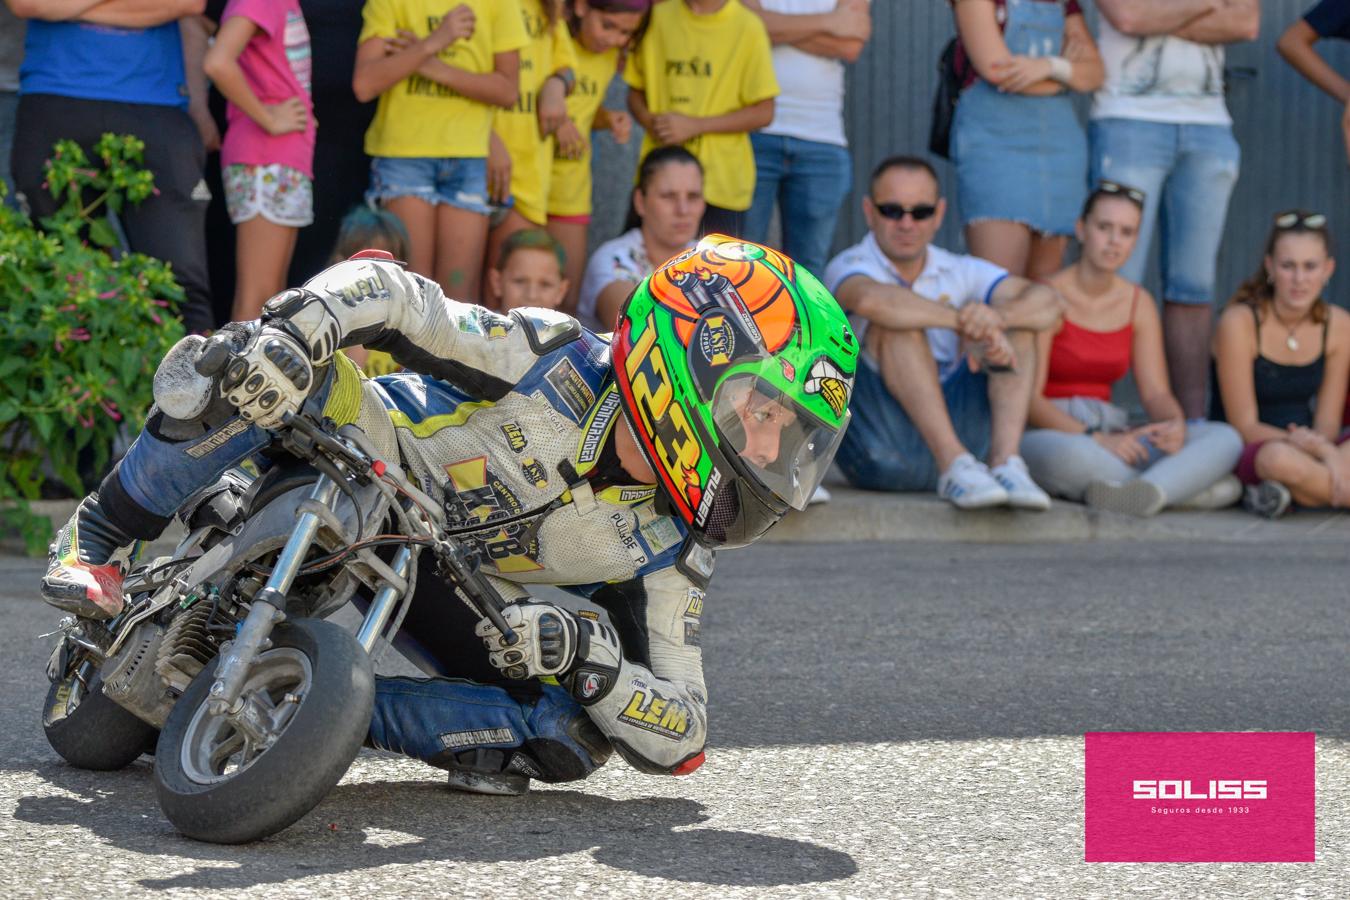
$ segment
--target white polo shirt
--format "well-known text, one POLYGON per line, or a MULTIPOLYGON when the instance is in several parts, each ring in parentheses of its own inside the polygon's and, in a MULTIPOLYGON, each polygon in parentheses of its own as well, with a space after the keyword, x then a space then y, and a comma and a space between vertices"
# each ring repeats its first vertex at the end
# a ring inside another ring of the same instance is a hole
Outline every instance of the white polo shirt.
MULTIPOLYGON (((825 269, 824 284, 834 293, 844 281, 857 274, 884 284, 893 284, 908 288, 926 299, 958 309, 970 302, 989 303, 993 290, 1009 275, 1003 268, 977 257, 952 253, 930 244, 927 248, 924 269, 912 284, 901 277, 869 232, 861 242, 844 250, 830 261, 825 269)), ((952 329, 928 328, 926 334, 942 380, 949 378, 961 364, 958 334, 952 329)), ((850 312, 850 321, 861 343, 868 321, 850 312)))
MULTIPOLYGON (((614 328, 614 322, 599 322, 597 315, 597 300, 600 293, 611 284, 618 281, 640 282, 653 272, 653 266, 648 257, 640 228, 633 228, 619 236, 600 245, 591 256, 585 268, 579 293, 576 317, 587 327, 600 332, 608 332, 614 328)), ((695 246, 691 243, 685 249, 695 246)))

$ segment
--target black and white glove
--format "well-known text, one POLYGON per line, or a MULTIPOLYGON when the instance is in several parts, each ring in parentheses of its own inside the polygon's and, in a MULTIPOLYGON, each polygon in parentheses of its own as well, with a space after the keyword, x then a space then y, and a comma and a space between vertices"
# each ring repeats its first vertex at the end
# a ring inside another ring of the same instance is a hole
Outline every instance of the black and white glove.
POLYGON ((511 605, 502 610, 503 620, 515 631, 517 642, 509 645, 490 619, 484 618, 477 623, 475 633, 485 641, 491 664, 513 679, 546 676, 554 676, 584 705, 599 701, 612 687, 623 658, 617 635, 612 628, 581 617, 555 604, 531 600, 511 605))
POLYGON ((273 428, 281 423, 286 413, 298 410, 305 400, 314 381, 309 349, 289 331, 279 326, 265 324, 254 335, 242 351, 230 360, 222 380, 222 392, 226 399, 238 409, 242 417, 264 428, 273 428))

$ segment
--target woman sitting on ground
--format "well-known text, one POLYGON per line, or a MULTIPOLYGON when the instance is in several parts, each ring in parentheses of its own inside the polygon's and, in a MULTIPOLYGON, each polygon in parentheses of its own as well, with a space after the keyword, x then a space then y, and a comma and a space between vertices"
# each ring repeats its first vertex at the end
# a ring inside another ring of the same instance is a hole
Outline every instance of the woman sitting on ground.
POLYGON ((1243 502, 1251 511, 1273 518, 1283 514, 1292 502, 1311 507, 1350 507, 1350 449, 1338 443, 1350 369, 1350 315, 1323 299, 1323 290, 1335 268, 1326 215, 1296 210, 1276 216, 1261 267, 1238 290, 1219 319, 1213 342, 1216 371, 1213 414, 1233 424, 1246 442, 1235 473, 1247 487, 1243 502))
POLYGON ((577 317, 584 324, 601 332, 608 332, 613 328, 618 309, 641 280, 669 259, 693 247, 705 209, 702 167, 696 158, 681 146, 666 146, 651 151, 639 164, 637 185, 633 190, 630 210, 624 234, 599 246, 587 263, 578 300, 577 317))
POLYGON ((1233 427, 1217 422, 1187 421, 1169 385, 1159 313, 1150 294, 1116 273, 1132 255, 1145 203, 1142 191, 1105 181, 1088 198, 1075 230, 1082 249, 1080 259, 1048 280, 1065 299, 1065 314, 1058 331, 1039 335, 1037 387, 1020 451, 1035 481, 1052 494, 1107 510, 1148 517, 1177 504, 1215 506, 1235 503, 1238 491, 1230 478, 1226 490, 1223 481, 1241 452, 1241 439, 1233 427), (1113 385, 1132 370, 1148 423, 1131 428, 1126 410, 1111 403, 1113 385))

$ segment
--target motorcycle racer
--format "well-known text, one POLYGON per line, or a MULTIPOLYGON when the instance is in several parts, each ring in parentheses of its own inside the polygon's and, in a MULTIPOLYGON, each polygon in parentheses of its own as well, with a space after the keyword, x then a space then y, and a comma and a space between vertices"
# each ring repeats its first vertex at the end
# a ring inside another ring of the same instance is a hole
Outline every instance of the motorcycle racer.
POLYGON ((270 443, 269 431, 306 402, 318 402, 334 424, 358 426, 387 459, 398 457, 425 493, 443 505, 450 530, 472 549, 504 597, 515 602, 502 613, 519 638, 509 646, 488 620, 476 621, 432 573, 423 573, 395 646, 434 678, 379 678, 369 744, 420 758, 449 771, 451 786, 488 793, 522 793, 532 777, 553 782, 585 777, 615 749, 634 767, 648 773, 687 774, 703 762, 707 699, 698 637, 716 548, 748 545, 792 508, 803 509, 824 474, 845 429, 858 348, 843 313, 815 278, 773 249, 712 235, 647 277, 621 309, 613 336, 595 335, 562 313, 522 308, 506 316, 446 298, 436 283, 406 271, 386 254, 363 253, 268 301, 261 321, 226 326, 236 352, 219 387, 194 370, 203 339, 187 337, 168 354, 155 375, 155 404, 134 446, 59 533, 41 591, 49 603, 82 616, 107 619, 122 609, 121 583, 140 540, 154 539, 197 492, 270 443), (366 381, 338 349, 359 343, 387 351, 410 371, 366 381), (559 585, 584 600, 578 611, 529 597, 529 584, 559 585))

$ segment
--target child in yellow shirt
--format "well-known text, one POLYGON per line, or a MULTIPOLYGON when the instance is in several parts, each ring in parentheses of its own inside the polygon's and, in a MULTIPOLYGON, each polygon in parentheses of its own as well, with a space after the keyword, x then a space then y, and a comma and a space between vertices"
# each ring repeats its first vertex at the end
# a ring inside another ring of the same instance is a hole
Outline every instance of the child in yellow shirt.
MULTIPOLYGON (((562 14, 562 0, 519 0, 523 26, 529 40, 520 52, 519 96, 515 104, 495 111, 492 127, 496 155, 504 148, 510 159, 509 185, 511 205, 499 222, 494 221, 489 237, 487 260, 496 259, 503 241, 516 231, 547 224, 546 208, 554 146, 553 134, 567 119, 566 99, 575 85, 576 63, 571 38, 562 14)), ((503 200, 500 183, 492 186, 495 200, 503 200)))
POLYGON ((363 102, 379 96, 377 111, 365 139, 365 151, 373 158, 367 201, 385 206, 405 224, 410 240, 408 263, 411 270, 435 279, 452 298, 478 303, 488 221, 487 159, 493 110, 517 104, 520 51, 527 44, 519 0, 466 0, 447 10, 447 0, 366 0, 353 77, 353 92, 363 102))
POLYGON ((753 196, 756 172, 748 133, 768 125, 773 119, 773 98, 780 92, 772 64, 770 41, 762 21, 738 0, 667 0, 654 5, 649 26, 625 72, 630 110, 646 131, 641 155, 658 146, 681 144, 693 154, 705 169, 704 193, 707 204, 701 230, 738 235, 753 196))
POLYGON ((651 0, 570 0, 566 9, 567 24, 573 40, 577 63, 575 88, 567 100, 568 119, 555 135, 557 144, 549 182, 547 229, 564 247, 567 263, 566 276, 570 286, 563 308, 570 312, 575 311, 579 284, 588 249, 587 240, 592 208, 592 149, 589 132, 608 129, 618 144, 626 144, 631 134, 632 120, 628 113, 604 108, 602 104, 609 84, 622 64, 621 54, 645 24, 651 0))

